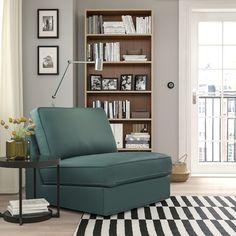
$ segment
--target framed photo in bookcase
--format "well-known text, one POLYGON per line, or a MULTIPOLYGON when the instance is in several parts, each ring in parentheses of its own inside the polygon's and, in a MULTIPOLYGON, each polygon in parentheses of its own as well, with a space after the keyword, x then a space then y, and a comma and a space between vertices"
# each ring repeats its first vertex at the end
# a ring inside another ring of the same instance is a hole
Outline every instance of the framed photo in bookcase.
POLYGON ((119 124, 122 130, 122 142, 120 138, 118 151, 152 151, 153 145, 153 87, 153 55, 152 51, 153 47, 153 19, 152 10, 115 9, 111 10, 103 9, 93 9, 85 11, 85 61, 91 61, 85 65, 85 107, 99 107, 103 108, 111 124, 116 128, 115 124, 119 124), (100 87, 100 77, 96 83, 92 88, 93 83, 88 78, 96 73, 94 69, 94 63, 97 58, 102 58, 104 62, 103 65, 103 71, 100 72, 101 76, 101 90, 100 87), (141 136, 145 136, 145 143, 138 144, 130 143, 133 138, 141 137, 135 128, 137 125, 146 127, 141 136), (139 113, 151 114, 147 116, 137 116, 132 114, 141 114, 139 113))

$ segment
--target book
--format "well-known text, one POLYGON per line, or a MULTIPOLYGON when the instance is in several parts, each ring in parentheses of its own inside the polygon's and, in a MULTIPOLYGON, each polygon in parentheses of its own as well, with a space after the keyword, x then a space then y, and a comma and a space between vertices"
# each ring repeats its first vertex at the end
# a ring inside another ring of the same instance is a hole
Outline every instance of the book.
POLYGON ((110 124, 114 137, 116 141, 117 148, 123 148, 123 124, 121 123, 118 123, 114 124, 110 124))
POLYGON ((141 149, 146 149, 150 147, 149 144, 126 144, 126 148, 141 149))
MULTIPOLYGON (((42 198, 37 198, 39 199, 26 199, 22 200, 22 206, 27 207, 34 207, 49 206, 49 202, 46 199, 42 198)), ((9 201, 9 205, 15 208, 18 208, 19 206, 19 200, 11 200, 13 201, 9 201)))
MULTIPOLYGON (((37 213, 48 212, 48 208, 47 207, 43 208, 28 208, 22 207, 22 214, 33 214, 37 213)), ((19 215, 19 208, 17 209, 12 208, 14 207, 8 206, 7 209, 12 216, 19 215)))
MULTIPOLYGON (((48 209, 49 203, 46 199, 42 198, 38 198, 40 199, 26 199, 22 200, 22 214, 31 214, 35 213, 48 212, 48 209)), ((7 209, 11 215, 19 215, 19 200, 12 200, 14 201, 9 201, 9 205, 8 205, 7 209)))

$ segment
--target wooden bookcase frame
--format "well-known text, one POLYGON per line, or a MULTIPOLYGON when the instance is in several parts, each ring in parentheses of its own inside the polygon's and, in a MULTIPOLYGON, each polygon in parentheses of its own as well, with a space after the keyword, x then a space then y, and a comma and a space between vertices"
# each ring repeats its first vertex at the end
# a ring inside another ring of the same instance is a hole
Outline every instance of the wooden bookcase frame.
POLYGON ((120 55, 121 61, 116 61, 108 62, 104 61, 103 66, 103 71, 95 71, 94 66, 94 60, 89 63, 85 64, 85 107, 92 107, 92 101, 99 99, 103 101, 106 100, 110 101, 119 100, 131 100, 131 111, 145 109, 150 112, 150 118, 136 118, 124 119, 126 118, 118 119, 108 119, 112 123, 123 123, 123 146, 125 146, 125 134, 132 132, 132 124, 148 124, 148 131, 151 137, 150 140, 150 148, 146 149, 134 149, 120 148, 119 151, 153 151, 153 70, 153 14, 152 10, 140 9, 87 9, 85 12, 85 61, 87 61, 87 44, 97 42, 120 42, 120 55), (135 16, 151 16, 151 34, 145 34, 87 34, 87 18, 93 15, 103 15, 104 21, 121 21, 121 15, 131 15, 135 24, 135 16), (120 79, 120 74, 147 74, 148 78, 147 90, 143 91, 119 91, 121 90, 113 91, 91 91, 89 77, 90 74, 102 74, 103 77, 118 78, 120 79), (122 56, 127 49, 139 49, 143 48, 143 54, 147 55, 147 61, 123 61, 122 56))

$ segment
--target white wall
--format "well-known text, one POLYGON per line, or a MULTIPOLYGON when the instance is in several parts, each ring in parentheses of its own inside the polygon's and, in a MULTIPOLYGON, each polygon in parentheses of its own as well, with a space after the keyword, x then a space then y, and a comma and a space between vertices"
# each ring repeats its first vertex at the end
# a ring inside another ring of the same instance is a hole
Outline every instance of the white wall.
MULTIPOLYGON (((23 17, 22 21, 23 27, 23 77, 24 101, 24 112, 27 117, 29 113, 33 108, 41 106, 51 106, 51 97, 54 92, 66 66, 68 59, 73 59, 73 55, 74 51, 73 46, 74 37, 73 0, 23 0, 23 17), (49 9, 54 8, 59 9, 59 39, 37 39, 37 9, 49 9), (46 75, 42 76, 37 75, 37 45, 59 45, 59 75, 46 75)), ((74 95, 75 97, 73 82, 73 69, 70 67, 68 72, 60 90, 57 98, 55 102, 56 106, 74 106, 74 95)))
MULTIPOLYGON (((160 152, 166 153, 171 155, 173 159, 177 159, 178 149, 178 0, 127 0, 129 1, 121 0, 120 1, 114 0, 85 0, 77 0, 77 8, 79 24, 78 27, 78 43, 80 46, 78 49, 79 59, 84 59, 84 13, 85 9, 135 9, 152 9, 154 17, 154 81, 154 145, 154 150, 160 152), (172 80, 175 84, 175 88, 171 90, 167 88, 167 83, 172 80)), ((83 80, 83 72, 80 68, 79 77, 79 100, 79 104, 83 104, 84 95, 82 92, 84 87, 83 80)))

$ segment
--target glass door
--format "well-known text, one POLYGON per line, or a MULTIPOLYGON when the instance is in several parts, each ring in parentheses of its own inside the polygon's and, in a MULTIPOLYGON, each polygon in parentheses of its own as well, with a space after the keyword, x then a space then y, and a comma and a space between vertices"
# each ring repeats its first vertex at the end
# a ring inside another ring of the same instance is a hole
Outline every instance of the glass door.
POLYGON ((195 137, 193 137, 195 147, 193 156, 192 167, 193 172, 207 174, 232 174, 236 173, 236 85, 236 18, 235 14, 229 13, 195 13, 195 19, 192 30, 192 36, 193 58, 192 66, 194 75, 194 83, 193 87, 197 91, 192 95, 194 96, 193 108, 196 119, 195 120, 194 131, 195 137))

